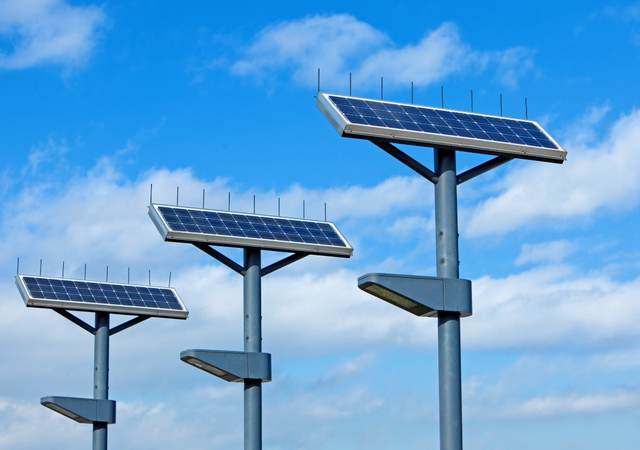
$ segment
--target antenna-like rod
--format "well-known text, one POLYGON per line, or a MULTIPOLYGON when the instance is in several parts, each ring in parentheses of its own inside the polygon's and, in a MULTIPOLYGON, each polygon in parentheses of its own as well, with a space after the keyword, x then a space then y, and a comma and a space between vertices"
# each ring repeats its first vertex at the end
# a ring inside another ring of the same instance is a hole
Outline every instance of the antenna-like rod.
POLYGON ((503 116, 503 95, 501 92, 499 96, 500 110, 500 116, 503 116))
POLYGON ((231 209, 231 193, 229 190, 228 195, 228 211, 232 210, 231 209))
POLYGON ((281 201, 280 197, 278 197, 277 202, 277 215, 280 216, 281 214, 281 201))
POLYGON ((205 206, 205 190, 203 187, 202 194, 202 207, 204 210, 205 206))
POLYGON ((179 206, 179 186, 177 186, 176 189, 176 206, 179 206))
POLYGON ((441 107, 444 108, 444 85, 441 85, 441 91, 440 89, 441 99, 441 107))
POLYGON ((526 96, 524 100, 525 112, 525 118, 528 119, 528 99, 526 96))
POLYGON ((257 213, 256 212, 256 196, 254 193, 253 198, 253 214, 257 213))
POLYGON ((411 81, 411 104, 414 104, 414 83, 415 82, 411 81))
POLYGON ((16 276, 17 275, 21 274, 20 273, 20 257, 17 257, 16 276))
POLYGON ((152 270, 148 269, 148 283, 150 287, 151 285, 151 271, 152 270))
POLYGON ((470 108, 471 112, 474 112, 474 92, 472 88, 470 91, 470 108))
POLYGON ((65 263, 63 259, 62 263, 61 278, 64 278, 65 276, 65 263))
POLYGON ((380 99, 383 100, 384 98, 384 78, 385 77, 381 76, 380 81, 380 99))
POLYGON ((39 270, 39 275, 42 276, 42 271, 43 261, 44 260, 40 259, 39 270))
POLYGON ((171 287, 171 279, 172 275, 171 271, 169 272, 168 287, 171 287))
POLYGON ((349 72, 349 96, 352 96, 352 74, 353 73, 349 72))
POLYGON ((303 219, 306 219, 306 209, 305 200, 303 199, 302 205, 303 219))
POLYGON ((108 282, 109 280, 109 267, 107 264, 106 269, 106 274, 105 281, 108 282))
POLYGON ((320 69, 318 66, 317 71, 317 94, 321 93, 320 92, 320 69))
POLYGON ((151 182, 150 187, 150 206, 153 202, 153 185, 151 182))
POLYGON ((127 270, 127 284, 130 284, 130 267, 128 267, 127 270))
POLYGON ((85 262, 84 267, 84 272, 83 279, 86 280, 87 274, 87 265, 85 262))
POLYGON ((324 206, 324 219, 326 223, 327 220, 327 204, 325 201, 324 206))

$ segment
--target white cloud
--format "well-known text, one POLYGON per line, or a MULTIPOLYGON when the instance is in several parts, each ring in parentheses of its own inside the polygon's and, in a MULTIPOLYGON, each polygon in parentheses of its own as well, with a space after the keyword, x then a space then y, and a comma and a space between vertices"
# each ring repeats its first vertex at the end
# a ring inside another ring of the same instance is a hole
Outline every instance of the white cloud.
MULTIPOLYGON (((173 270, 173 279, 192 312, 187 326, 169 321, 145 325, 141 340, 128 343, 130 347, 144 352, 149 339, 164 343, 157 352, 186 345, 206 345, 213 337, 221 344, 235 345, 235 324, 241 315, 241 284, 238 276, 184 245, 163 243, 146 214, 149 184, 153 181, 156 200, 171 201, 175 195, 173 186, 180 185, 183 201, 195 203, 203 185, 207 188, 209 203, 219 198, 223 204, 229 185, 228 180, 200 180, 187 170, 153 170, 134 181, 125 178, 106 159, 86 174, 74 177, 55 187, 31 185, 6 204, 0 229, 7 238, 0 246, 2 265, 10 271, 17 255, 23 255, 23 270, 35 273, 39 257, 45 257, 45 273, 58 273, 60 259, 66 259, 68 276, 81 274, 81 263, 89 262, 89 278, 103 277, 105 264, 110 264, 113 279, 125 279, 127 265, 133 266, 133 281, 141 281, 146 275, 146 264, 153 260, 154 281, 164 282, 167 271, 173 270), (169 331, 182 330, 178 341, 169 331), (213 330, 206 326, 209 321, 218 324, 213 330)), ((474 348, 553 346, 562 341, 606 342, 629 334, 640 313, 634 294, 640 287, 640 278, 619 283, 600 273, 578 275, 568 266, 551 265, 517 273, 503 278, 483 277, 474 281, 474 317, 464 320, 465 347, 474 348), (619 314, 602 317, 601 309, 604 303, 619 314)), ((358 258, 350 263, 352 269, 340 268, 343 262, 325 258, 310 258, 264 280, 265 341, 286 352, 328 351, 345 347, 360 351, 372 344, 430 346, 436 338, 432 320, 410 316, 358 290, 355 281, 362 270, 358 258)), ((312 191, 296 185, 281 194, 286 204, 295 204, 301 198, 313 199, 330 198, 332 215, 350 223, 355 240, 372 217, 403 214, 422 202, 429 187, 421 180, 413 178, 392 178, 373 186, 349 186, 312 191)), ((75 341, 77 331, 61 320, 52 322, 46 311, 25 311, 13 286, 4 283, 2 290, 12 301, 0 306, 3 336, 37 348, 39 336, 33 336, 24 324, 48 330, 48 337, 63 346, 75 341)), ((519 263, 557 263, 559 254, 566 254, 570 245, 562 241, 523 247, 519 263)), ((394 226, 409 228, 428 226, 428 222, 410 219, 397 219, 394 226)), ((234 194, 235 203, 250 205, 251 191, 234 194)), ((259 192, 258 199, 276 198, 277 193, 259 192)), ((139 368, 140 373, 129 375, 142 381, 147 369, 139 368)), ((67 355, 76 362, 83 356, 67 355)))
POLYGON ((379 408, 383 405, 383 401, 377 397, 373 396, 364 388, 354 388, 348 392, 330 396, 309 394, 297 398, 293 409, 307 416, 324 421, 338 420, 347 418, 356 415, 361 415, 369 413, 379 408))
MULTIPOLYGON (((207 201, 224 203, 230 180, 201 180, 187 170, 152 170, 133 180, 127 179, 106 159, 88 173, 73 176, 61 183, 50 180, 45 185, 31 184, 6 204, 0 229, 5 233, 2 266, 12 269, 17 251, 30 258, 32 272, 39 257, 88 261, 94 266, 108 262, 122 265, 157 260, 160 267, 174 270, 174 282, 191 310, 189 321, 151 320, 112 339, 112 385, 115 398, 120 399, 120 424, 114 428, 113 443, 135 443, 141 448, 198 448, 201 442, 210 442, 213 448, 240 446, 241 392, 232 386, 209 385, 212 378, 178 362, 177 355, 184 348, 239 348, 241 340, 241 278, 205 257, 201 257, 190 247, 163 243, 147 217, 148 185, 153 182, 157 201, 174 201, 174 186, 180 184, 183 201, 197 204, 202 187, 207 187, 207 201), (165 403, 140 401, 139 392, 150 399, 162 398, 165 403), (141 432, 152 436, 147 443, 138 441, 141 432), (165 429, 175 430, 169 438, 162 435, 165 429), (145 364, 140 364, 140 355, 145 354, 145 364)), ((313 438, 322 443, 344 419, 357 419, 382 409, 388 403, 361 385, 340 387, 376 370, 376 358, 369 351, 373 344, 378 351, 401 345, 433 350, 436 336, 435 320, 413 317, 358 290, 355 283, 362 262, 356 259, 347 270, 340 261, 332 260, 320 271, 306 261, 264 279, 263 304, 265 350, 277 354, 280 361, 299 356, 319 356, 335 351, 356 353, 352 358, 324 371, 327 375, 291 393, 275 381, 272 389, 283 389, 272 409, 286 433, 273 431, 266 439, 283 440, 283 448, 308 448, 290 442, 309 438, 294 431, 310 424, 324 431, 313 438)), ((617 282, 597 273, 578 275, 566 266, 547 266, 501 278, 485 277, 474 281, 474 317, 462 321, 465 349, 552 347, 578 342, 603 343, 633 338, 640 312, 637 300, 640 279, 617 282), (602 304, 616 314, 602 315, 602 304)), ((9 300, 0 304, 0 341, 12 343, 0 365, 0 383, 7 385, 22 380, 11 392, 18 398, 38 398, 43 379, 47 379, 47 393, 79 395, 90 386, 89 371, 91 356, 90 336, 47 310, 26 310, 13 286, 7 282, 0 284, 0 297, 9 300)), ((314 190, 295 185, 281 194, 286 204, 296 204, 301 199, 330 199, 332 215, 350 223, 357 240, 363 226, 384 215, 395 217, 410 212, 432 195, 427 184, 415 178, 392 178, 373 186, 347 186, 314 190)), ((80 448, 86 430, 36 405, 29 415, 20 415, 10 405, 21 401, 10 398, 0 405, 0 420, 10 430, 7 448, 40 448, 31 436, 45 414, 53 429, 77 432, 57 436, 56 446, 80 448)), ((249 208, 252 191, 234 193, 234 204, 249 208)), ((258 191, 259 210, 278 193, 258 191)), ((521 410, 531 414, 537 404, 533 402, 521 410)))
POLYGON ((397 237, 414 237, 419 233, 427 233, 434 230, 434 226, 435 226, 433 217, 429 218, 426 218, 422 216, 416 216, 411 215, 407 216, 404 216, 397 219, 391 224, 389 231, 392 236, 397 237))
POLYGON ((551 265, 500 278, 484 277, 474 281, 474 320, 465 320, 463 330, 465 342, 480 348, 512 348, 580 345, 612 342, 616 339, 629 338, 635 328, 634 324, 640 319, 640 304, 637 300, 637 293, 640 288, 640 278, 618 283, 603 275, 595 273, 577 275, 569 266, 551 265), (602 314, 603 306, 616 314, 602 314))
POLYGON ((640 368, 640 349, 624 349, 620 350, 616 350, 605 353, 597 354, 589 358, 589 364, 594 367, 607 369, 610 370, 620 370, 640 368))
MULTIPOLYGON (((336 220, 371 217, 381 216, 387 213, 391 213, 414 208, 418 205, 424 206, 432 202, 432 188, 420 177, 391 177, 374 186, 365 186, 353 185, 315 190, 310 190, 298 185, 294 185, 286 192, 282 194, 283 204, 292 205, 301 205, 304 198, 308 205, 316 205, 316 210, 327 201, 329 220, 336 220)), ((321 217, 318 210, 315 217, 321 217)), ((271 198, 278 194, 272 193, 271 198)))
POLYGON ((328 386, 341 383, 368 368, 375 362, 375 354, 371 352, 365 352, 347 361, 342 363, 335 367, 327 373, 320 376, 315 384, 317 386, 328 386))
POLYGON ((40 170, 42 166, 49 165, 58 166, 62 161, 68 149, 65 143, 56 142, 55 140, 49 139, 46 143, 32 148, 29 154, 27 163, 23 169, 22 174, 24 176, 28 176, 41 175, 40 170))
MULTIPOLYGON (((5 203, 0 230, 11 238, 0 242, 1 262, 5 264, 19 256, 23 257, 25 270, 35 271, 38 258, 45 258, 45 270, 58 270, 61 259, 67 259, 67 273, 79 273, 83 263, 87 263, 94 276, 97 265, 102 275, 106 263, 119 265, 120 273, 126 273, 126 264, 138 266, 136 274, 140 276, 147 268, 140 265, 165 260, 167 255, 184 258, 194 252, 184 246, 163 244, 147 215, 146 209, 149 199, 149 185, 154 184, 154 202, 175 203, 175 186, 180 186, 181 204, 200 205, 202 189, 206 189, 207 207, 226 207, 227 192, 233 190, 225 179, 204 180, 196 178, 189 170, 155 170, 142 175, 137 181, 126 180, 109 159, 103 159, 86 174, 71 174, 62 182, 48 179, 43 183, 35 183, 11 196, 11 200, 5 203), (38 241, 37 249, 31 244, 38 241)), ((232 209, 250 211, 253 193, 257 193, 257 212, 275 214, 275 198, 281 197, 283 215, 300 217, 302 200, 307 202, 307 217, 323 218, 323 201, 328 203, 329 220, 349 221, 412 209, 427 193, 429 187, 417 177, 393 177, 372 186, 350 186, 322 189, 306 189, 296 184, 283 192, 250 190, 233 193, 232 209)), ((39 155, 25 170, 32 172, 42 159, 39 155)), ((167 268, 166 264, 154 264, 154 267, 167 268)))
POLYGON ((62 0, 2 0, 0 4, 0 34, 13 44, 9 50, 0 50, 0 69, 22 69, 45 64, 54 64, 69 68, 83 65, 91 55, 96 43, 98 31, 105 20, 104 12, 98 6, 74 6, 62 0))
POLYGON ((529 399, 514 407, 509 413, 509 415, 532 417, 548 417, 571 414, 593 414, 616 410, 634 409, 640 406, 640 393, 633 391, 620 391, 618 392, 609 392, 601 394, 593 394, 579 395, 573 394, 557 396, 540 396, 529 399))
POLYGON ((531 163, 509 172, 502 183, 498 185, 499 193, 485 200, 473 209, 466 231, 473 236, 504 233, 529 225, 553 227, 572 218, 586 217, 602 210, 627 210, 637 206, 640 201, 640 185, 637 181, 637 175, 640 171, 640 111, 635 110, 629 114, 621 117, 614 123, 605 139, 589 145, 575 144, 568 148, 568 160, 562 165, 531 163))
POLYGON ((254 40, 231 66, 231 71, 238 75, 252 75, 261 77, 280 70, 291 71, 293 79, 300 84, 310 87, 316 83, 316 68, 320 67, 322 71, 322 86, 334 88, 347 86, 348 73, 353 72, 354 86, 370 88, 377 85, 381 76, 385 76, 385 83, 392 86, 407 85, 411 80, 417 85, 425 86, 439 81, 454 73, 469 71, 483 71, 490 67, 495 68, 497 78, 505 84, 513 85, 533 67, 533 52, 523 47, 517 47, 494 51, 481 51, 473 49, 461 39, 457 27, 451 23, 446 23, 428 33, 415 44, 397 45, 384 33, 350 15, 335 15, 313 16, 269 26, 257 34, 254 40), (394 61, 394 70, 389 70, 389 61, 394 61))
POLYGON ((533 263, 541 263, 545 262, 550 263, 558 263, 562 261, 573 252, 574 246, 572 243, 566 240, 555 240, 557 241, 552 241, 535 244, 524 244, 521 249, 520 253, 516 260, 516 265, 521 265, 533 263))
POLYGON ((573 123, 569 125, 562 135, 565 147, 570 148, 576 148, 581 149, 593 144, 597 141, 597 127, 611 110, 611 106, 606 105, 593 106, 588 110, 573 123))
POLYGON ((298 83, 307 84, 313 79, 315 68, 321 66, 324 70, 323 76, 327 82, 335 82, 334 76, 345 71, 345 62, 373 50, 386 42, 387 38, 383 33, 349 15, 343 14, 330 16, 314 16, 299 20, 279 23, 266 28, 257 34, 255 40, 245 51, 243 57, 237 60, 231 67, 232 72, 241 75, 257 74, 287 66, 293 66, 293 77, 298 83))
MULTIPOLYGON (((463 381, 464 396, 468 414, 479 419, 523 419, 553 417, 569 415, 585 415, 603 413, 610 411, 636 409, 640 406, 640 392, 634 387, 622 387, 625 373, 619 369, 630 368, 603 364, 602 357, 607 353, 586 354, 581 351, 575 353, 564 348, 557 352, 519 352, 514 361, 504 365, 494 366, 491 373, 476 373, 463 381)), ((627 349, 615 353, 628 353, 627 349)))
MULTIPOLYGON (((173 279, 192 311, 188 339, 206 344, 208 335, 215 334, 221 342, 232 342, 233 328, 230 324, 241 315, 241 304, 228 299, 240 298, 241 285, 237 276, 184 245, 163 243, 147 216, 148 186, 153 181, 156 200, 167 201, 175 196, 172 186, 180 185, 185 197, 196 196, 205 185, 210 197, 224 199, 229 188, 226 180, 205 181, 195 178, 189 170, 148 172, 135 181, 127 180, 107 160, 85 175, 74 177, 54 189, 32 185, 17 196, 15 201, 6 207, 0 228, 7 238, 0 247, 3 267, 12 267, 18 254, 23 256, 23 271, 36 272, 38 257, 45 256, 45 273, 58 273, 60 264, 49 261, 67 259, 67 276, 80 275, 82 262, 89 262, 89 278, 103 277, 105 264, 110 263, 113 279, 125 279, 127 265, 133 265, 133 280, 141 281, 146 274, 146 263, 154 261, 154 275, 174 270, 173 279), (222 324, 215 331, 197 326, 201 319, 222 324)), ((640 286, 640 279, 616 282, 602 274, 577 275, 567 266, 550 265, 500 278, 482 277, 474 282, 474 318, 463 321, 466 345, 483 348, 552 345, 562 339, 608 340, 635 328, 631 325, 640 313, 633 294, 640 286), (602 303, 621 313, 603 318, 600 313, 602 303)), ((266 335, 271 342, 295 352, 318 348, 328 350, 349 343, 350 349, 373 343, 427 345, 433 343, 435 328, 427 325, 428 319, 412 317, 357 290, 355 281, 360 272, 355 259, 352 270, 340 268, 342 261, 326 260, 321 272, 313 269, 320 258, 310 258, 282 272, 269 276, 264 283, 266 335), (292 333, 300 337, 295 340, 288 339, 292 333), (327 324, 331 324, 332 333, 327 333, 327 324)), ((374 186, 356 186, 310 191, 296 185, 283 193, 283 199, 334 197, 333 214, 350 223, 356 239, 371 217, 410 210, 422 201, 426 183, 412 178, 392 178, 374 186)), ((566 249, 564 243, 552 243, 547 246, 524 247, 519 262, 547 262, 566 249)), ((26 318, 23 306, 16 302, 6 305, 4 316, 8 328, 26 318)), ((250 192, 241 192, 234 196, 238 202, 250 204, 250 192)), ((8 297, 18 298, 13 286, 5 286, 8 297)), ((29 310, 31 320, 45 321, 44 317, 29 310)), ((260 193, 259 198, 276 198, 269 193, 260 193)), ((21 328, 16 335, 28 339, 21 328)))
POLYGON ((78 443, 87 438, 88 429, 78 426, 78 424, 51 412, 35 402, 22 402, 7 398, 0 398, 0 449, 23 450, 37 448, 43 441, 43 430, 49 430, 46 437, 47 445, 62 448, 72 449, 79 448, 78 443), (55 429, 55 433, 49 432, 55 429))

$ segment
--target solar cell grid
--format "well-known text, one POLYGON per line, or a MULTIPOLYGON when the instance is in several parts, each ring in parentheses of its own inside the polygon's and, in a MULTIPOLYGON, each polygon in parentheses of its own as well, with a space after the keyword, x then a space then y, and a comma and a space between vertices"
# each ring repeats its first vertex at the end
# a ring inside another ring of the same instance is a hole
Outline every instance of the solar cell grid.
MULTIPOLYGON (((386 129, 406 130, 410 132, 435 134, 453 138, 462 138, 486 141, 491 141, 496 143, 555 150, 565 153, 538 125, 530 121, 505 118, 426 107, 391 103, 387 102, 332 95, 325 95, 345 119, 352 124, 364 125, 386 129)), ((554 158, 555 159, 564 159, 564 154, 554 158)))
POLYGON ((42 277, 24 276, 18 278, 25 285, 27 297, 25 300, 29 306, 43 306, 54 307, 53 304, 71 309, 99 310, 99 306, 113 308, 113 312, 136 314, 144 314, 146 310, 150 315, 176 316, 178 312, 186 318, 186 310, 172 289, 166 288, 116 284, 42 277))
POLYGON ((214 211, 207 211, 175 207, 159 206, 158 210, 166 222, 173 231, 251 238, 332 246, 347 247, 346 243, 330 224, 290 219, 247 215, 214 211))

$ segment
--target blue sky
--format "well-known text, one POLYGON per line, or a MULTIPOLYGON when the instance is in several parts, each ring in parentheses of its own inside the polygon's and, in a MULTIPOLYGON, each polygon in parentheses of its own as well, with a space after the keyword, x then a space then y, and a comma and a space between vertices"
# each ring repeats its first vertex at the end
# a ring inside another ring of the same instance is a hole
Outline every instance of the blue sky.
MULTIPOLYGON (((476 111, 497 114, 502 92, 505 114, 521 118, 527 96, 530 116, 542 122, 570 154, 563 166, 516 161, 460 187, 461 275, 474 281, 474 315, 462 321, 465 440, 466 449, 635 449, 640 407, 639 295, 640 289, 640 115, 636 85, 640 75, 640 3, 564 2, 513 3, 353 2, 189 3, 188 7, 168 2, 86 2, 55 0, 0 0, 0 193, 2 200, 0 255, 0 355, 0 449, 87 448, 90 430, 42 408, 37 401, 43 395, 90 396, 92 346, 91 337, 50 311, 25 309, 12 282, 18 255, 24 272, 36 273, 42 257, 46 274, 57 275, 64 259, 67 274, 79 276, 86 262, 90 279, 103 278, 107 263, 114 278, 144 281, 149 268, 156 283, 165 283, 170 272, 192 314, 187 321, 152 320, 112 338, 111 397, 118 400, 118 422, 109 433, 114 448, 159 449, 239 448, 242 441, 242 390, 181 364, 177 354, 185 348, 241 349, 241 278, 188 246, 163 243, 146 214, 150 183, 157 201, 172 202, 179 184, 181 203, 197 205, 205 188, 209 208, 223 207, 231 190, 233 209, 248 211, 255 194, 258 212, 274 214, 280 196, 285 214, 300 217, 304 198, 309 216, 321 218, 323 206, 356 248, 352 260, 311 257, 266 278, 264 284, 264 349, 274 355, 274 381, 265 387, 265 449, 438 449, 435 320, 412 317, 357 290, 354 280, 369 271, 434 274, 433 194, 431 185, 368 143, 340 138, 314 105, 316 67, 322 67, 322 89, 345 94, 352 71, 354 95, 377 97, 380 75, 385 77, 385 99, 407 101, 414 81, 416 103, 439 105, 442 84, 448 108, 468 109, 470 89, 474 89, 476 111)), ((431 149, 405 149, 431 166, 431 149)), ((484 158, 460 153, 461 170, 484 158)))

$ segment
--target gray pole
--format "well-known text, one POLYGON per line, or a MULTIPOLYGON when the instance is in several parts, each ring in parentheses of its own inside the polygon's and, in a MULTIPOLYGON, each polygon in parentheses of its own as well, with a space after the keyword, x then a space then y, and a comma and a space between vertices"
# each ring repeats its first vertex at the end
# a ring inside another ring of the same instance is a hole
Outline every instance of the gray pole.
MULTIPOLYGON (((108 383, 109 361, 109 313, 103 312, 96 312, 95 317, 95 326, 94 363, 94 399, 108 399, 108 383)), ((107 450, 107 423, 101 422, 95 422, 93 425, 93 450, 107 450)))
MULTIPOLYGON (((261 352, 262 348, 261 342, 262 338, 261 331, 261 257, 260 250, 244 248, 244 264, 245 268, 244 281, 244 352, 261 352)), ((262 450, 262 407, 261 380, 245 380, 244 385, 244 450, 262 450)))
MULTIPOLYGON (((462 450, 461 358, 460 329, 460 313, 440 313, 438 317, 438 354, 439 376, 440 444, 440 450, 462 450)), ((437 276, 443 278, 459 278, 457 200, 456 156, 454 150, 435 149, 434 153, 436 174, 438 178, 435 188, 436 248, 437 266, 437 276)))

